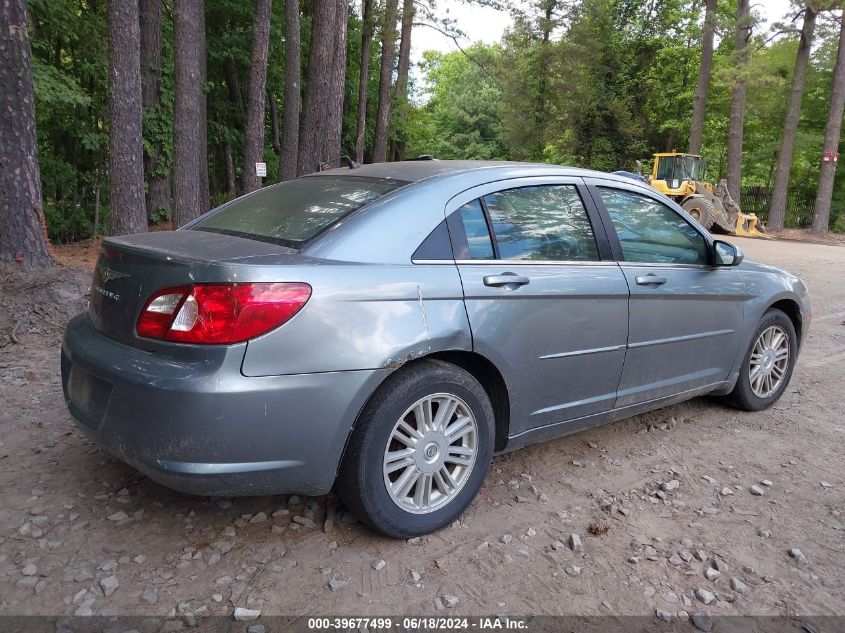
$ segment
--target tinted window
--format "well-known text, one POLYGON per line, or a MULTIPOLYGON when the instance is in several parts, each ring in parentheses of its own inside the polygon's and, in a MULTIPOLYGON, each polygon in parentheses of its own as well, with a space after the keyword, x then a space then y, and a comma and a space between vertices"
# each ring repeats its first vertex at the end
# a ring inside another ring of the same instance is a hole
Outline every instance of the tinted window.
POLYGON ((494 252, 486 219, 480 202, 476 199, 462 206, 458 211, 461 217, 467 237, 470 259, 494 259, 494 252))
POLYGON ((501 258, 523 260, 594 261, 599 259, 597 244, 585 208, 574 185, 544 185, 505 190, 484 197, 490 216, 501 258))
POLYGON ((677 213, 667 206, 649 197, 623 190, 600 187, 598 189, 611 218, 620 240, 625 260, 630 262, 704 264, 709 263, 707 244, 703 236, 677 213))
POLYGON ((238 199, 200 220, 190 229, 223 233, 294 246, 314 236, 334 223, 367 204, 405 184, 396 180, 359 177, 331 176, 319 176, 296 179, 262 189, 255 193, 238 199))

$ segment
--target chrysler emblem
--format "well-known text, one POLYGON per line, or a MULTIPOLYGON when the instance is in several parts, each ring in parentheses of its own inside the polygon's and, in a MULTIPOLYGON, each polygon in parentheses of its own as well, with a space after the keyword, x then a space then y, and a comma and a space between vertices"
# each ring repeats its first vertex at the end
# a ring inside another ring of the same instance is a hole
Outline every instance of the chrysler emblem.
POLYGON ((129 277, 129 275, 112 269, 101 265, 98 269, 99 276, 103 284, 107 283, 112 280, 129 277))

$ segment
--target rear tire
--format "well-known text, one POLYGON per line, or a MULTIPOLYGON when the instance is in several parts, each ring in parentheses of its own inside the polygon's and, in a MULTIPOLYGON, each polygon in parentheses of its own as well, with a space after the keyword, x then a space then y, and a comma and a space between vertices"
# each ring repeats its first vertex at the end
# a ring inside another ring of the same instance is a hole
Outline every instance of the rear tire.
POLYGON ((708 199, 700 197, 686 199, 681 207, 694 218, 700 224, 709 231, 716 221, 716 209, 714 203, 708 199))
POLYGON ((794 368, 798 350, 796 333, 793 323, 785 313, 773 307, 764 314, 751 339, 748 349, 744 355, 737 382, 733 390, 727 397, 731 404, 742 410, 751 411, 759 411, 771 407, 781 396, 789 383, 794 368))
POLYGON ((338 476, 337 489, 345 504, 356 516, 373 529, 395 538, 408 538, 432 532, 452 523, 473 500, 481 486, 491 463, 495 433, 494 413, 487 392, 473 376, 461 368, 439 360, 423 360, 403 367, 390 376, 371 398, 363 410, 350 439, 338 476))

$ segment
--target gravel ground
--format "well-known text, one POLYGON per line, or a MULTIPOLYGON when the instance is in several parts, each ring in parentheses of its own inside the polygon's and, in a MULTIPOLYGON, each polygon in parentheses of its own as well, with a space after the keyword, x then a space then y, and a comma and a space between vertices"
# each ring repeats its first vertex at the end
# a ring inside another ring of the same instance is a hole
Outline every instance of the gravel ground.
MULTIPOLYGON (((15 336, 0 342, 0 579, 0 615, 182 615, 180 622, 191 624, 190 614, 233 616, 236 607, 261 611, 261 615, 345 614, 615 614, 671 618, 702 612, 717 615, 845 615, 845 453, 842 392, 845 387, 845 246, 736 239, 748 256, 799 272, 810 288, 816 318, 788 392, 772 410, 754 414, 734 411, 711 399, 700 399, 496 458, 481 493, 460 521, 432 536, 406 542, 381 538, 355 522, 333 497, 218 499, 187 496, 159 486, 97 449, 75 430, 62 400, 58 363, 60 332, 53 319, 9 318, 15 336)), ((66 276, 40 286, 41 296, 74 308, 80 272, 65 268, 66 276)), ((22 285, 2 287, 4 311, 18 310, 12 296, 22 285)))

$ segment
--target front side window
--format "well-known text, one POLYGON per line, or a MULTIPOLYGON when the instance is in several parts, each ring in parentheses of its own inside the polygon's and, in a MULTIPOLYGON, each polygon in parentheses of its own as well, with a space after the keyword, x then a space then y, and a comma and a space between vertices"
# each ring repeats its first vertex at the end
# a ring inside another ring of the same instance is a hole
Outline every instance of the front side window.
POLYGON ((576 187, 572 185, 541 185, 510 189, 490 194, 484 197, 501 259, 559 261, 598 261, 599 255, 596 240, 584 206, 576 187))
POLYGON ((189 229, 232 235, 295 247, 313 237, 344 217, 407 183, 391 179, 348 176, 314 176, 294 179, 280 184, 264 188, 250 195, 239 198, 201 219, 189 229))
POLYGON ((625 261, 647 263, 692 264, 709 264, 707 243, 704 237, 671 208, 649 197, 628 191, 604 187, 597 188, 608 211, 620 241, 625 261))

